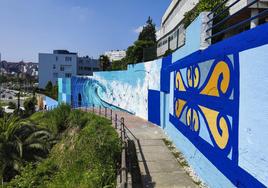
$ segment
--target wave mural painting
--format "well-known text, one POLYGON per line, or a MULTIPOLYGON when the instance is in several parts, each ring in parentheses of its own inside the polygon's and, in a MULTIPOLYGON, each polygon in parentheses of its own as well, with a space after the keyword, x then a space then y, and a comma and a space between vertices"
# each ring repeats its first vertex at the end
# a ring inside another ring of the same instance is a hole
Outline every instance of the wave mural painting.
MULTIPOLYGON (((148 117, 148 89, 154 89, 159 90, 160 86, 160 81, 159 77, 161 68, 162 60, 156 60, 145 64, 141 63, 136 65, 128 65, 128 71, 97 72, 91 77, 72 77, 70 83, 71 91, 72 95, 71 100, 67 101, 62 100, 68 103, 75 107, 84 106, 91 107, 92 105, 106 107, 114 109, 123 110, 128 112, 139 116, 145 119, 149 118, 148 117)), ((60 79, 59 82, 61 82, 67 79, 60 79)), ((65 93, 60 91, 59 93, 65 93)))
MULTIPOLYGON (((268 23, 255 28, 213 45, 204 50, 187 51, 186 56, 178 58, 181 53, 180 49, 169 57, 128 67, 127 71, 97 72, 91 77, 73 77, 69 80, 59 79, 60 102, 66 102, 71 104, 75 107, 82 106, 102 106, 114 109, 127 111, 152 122, 160 126, 183 154, 198 176, 210 187, 268 187, 268 150, 267 146, 268 128, 268 99, 268 79, 267 75, 268 69, 267 63, 268 59, 268 23)), ((188 29, 197 29, 191 25, 188 29)))

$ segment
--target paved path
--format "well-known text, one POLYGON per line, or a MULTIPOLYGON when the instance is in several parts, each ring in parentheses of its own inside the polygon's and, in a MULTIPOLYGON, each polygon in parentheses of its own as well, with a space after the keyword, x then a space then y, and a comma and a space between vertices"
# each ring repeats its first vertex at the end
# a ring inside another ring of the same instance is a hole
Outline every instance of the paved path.
POLYGON ((150 188, 154 187, 157 188, 193 188, 198 187, 193 181, 186 173, 177 161, 176 159, 164 143, 162 139, 167 138, 162 129, 155 125, 138 117, 122 112, 115 112, 120 117, 124 117, 126 125, 131 132, 139 141, 135 142, 138 160, 144 186, 150 188))
MULTIPOLYGON (((148 188, 196 188, 198 187, 179 164, 176 159, 164 143, 162 139, 167 138, 162 129, 155 125, 138 117, 124 112, 118 111, 113 111, 113 114, 118 114, 118 117, 124 117, 126 127, 131 131, 126 134, 135 141, 135 144, 137 155, 141 176, 143 187, 148 188)), ((107 115, 110 115, 110 111, 108 111, 107 115)))

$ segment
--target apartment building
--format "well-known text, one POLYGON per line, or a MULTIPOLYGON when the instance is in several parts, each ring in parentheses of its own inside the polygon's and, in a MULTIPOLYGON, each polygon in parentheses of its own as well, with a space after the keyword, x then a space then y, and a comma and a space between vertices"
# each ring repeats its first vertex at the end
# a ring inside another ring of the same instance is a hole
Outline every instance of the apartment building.
POLYGON ((99 60, 91 58, 87 56, 83 57, 78 57, 77 66, 77 75, 85 75, 92 76, 94 71, 95 72, 100 71, 100 69, 101 69, 99 60))
POLYGON ((68 78, 72 76, 77 74, 77 57, 78 59, 77 53, 73 53, 66 50, 54 50, 52 54, 50 53, 39 53, 39 88, 43 88, 44 89, 48 82, 51 81, 54 86, 57 82, 58 78, 68 78))
POLYGON ((111 50, 113 51, 108 51, 103 54, 106 55, 108 57, 111 62, 116 61, 123 59, 126 55, 126 51, 122 50, 111 50))
MULTIPOLYGON (((162 18, 161 25, 160 29, 157 32, 157 56, 162 56, 168 49, 175 50, 181 47, 185 44, 185 27, 183 23, 185 13, 191 11, 199 2, 199 0, 173 0, 169 6, 164 14, 162 18)), ((229 10, 229 15, 233 15, 231 19, 230 19, 225 23, 231 25, 239 22, 239 20, 243 20, 248 18, 253 17, 263 10, 268 7, 268 0, 260 0, 256 3, 252 0, 239 0, 241 1, 234 0, 225 1, 227 6, 231 6, 229 10), (235 13, 245 7, 246 8, 243 12, 236 15, 235 13)), ((267 17, 265 18, 252 20, 250 23, 250 26, 243 27, 238 30, 234 30, 227 33, 226 32, 224 37, 228 37, 241 32, 250 28, 256 27, 258 25, 268 21, 267 17)))

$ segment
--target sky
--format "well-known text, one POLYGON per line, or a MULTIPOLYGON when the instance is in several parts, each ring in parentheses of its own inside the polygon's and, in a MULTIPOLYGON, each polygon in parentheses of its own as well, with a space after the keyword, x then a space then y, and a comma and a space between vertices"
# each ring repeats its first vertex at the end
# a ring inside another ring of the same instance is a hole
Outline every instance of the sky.
POLYGON ((19 60, 38 62, 38 53, 51 53, 55 49, 66 49, 73 52, 78 52, 79 56, 89 55, 91 57, 97 58, 106 51, 110 50, 125 49, 133 43, 137 39, 139 30, 145 23, 150 15, 158 28, 161 23, 161 19, 171 0, 0 0, 0 51, 2 60, 13 61, 21 61, 19 60))

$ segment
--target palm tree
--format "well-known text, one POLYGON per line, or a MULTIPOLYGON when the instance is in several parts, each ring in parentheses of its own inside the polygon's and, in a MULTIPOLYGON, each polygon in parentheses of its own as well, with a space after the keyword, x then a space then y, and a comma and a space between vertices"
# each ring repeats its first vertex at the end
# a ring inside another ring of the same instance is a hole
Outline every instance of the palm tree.
POLYGON ((0 178, 4 181, 9 181, 13 177, 19 173, 21 167, 27 162, 34 162, 42 159, 48 155, 49 151, 54 143, 53 135, 47 130, 38 128, 37 126, 25 120, 21 120, 15 116, 4 116, 4 118, 0 120, 0 178))

